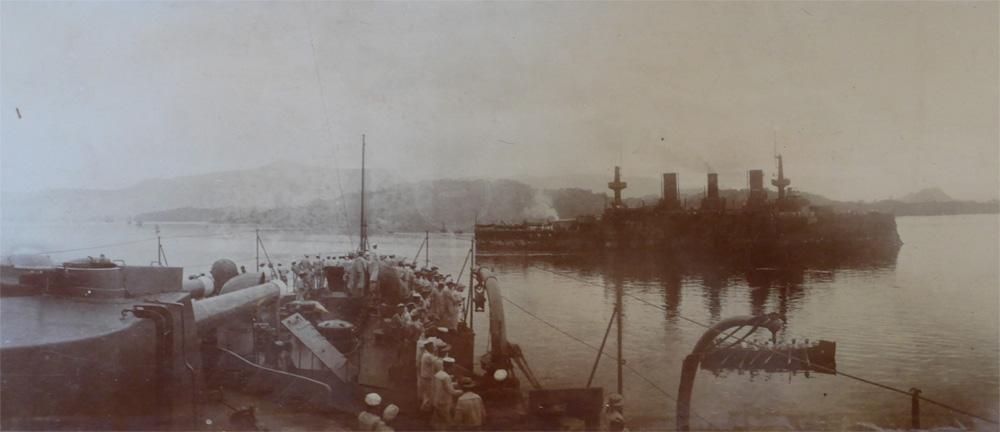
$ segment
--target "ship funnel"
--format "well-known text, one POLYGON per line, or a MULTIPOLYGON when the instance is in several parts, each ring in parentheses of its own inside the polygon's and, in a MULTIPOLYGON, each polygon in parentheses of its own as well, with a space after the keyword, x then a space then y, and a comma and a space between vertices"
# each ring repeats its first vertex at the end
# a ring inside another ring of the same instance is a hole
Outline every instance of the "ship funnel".
POLYGON ((707 176, 707 197, 711 199, 719 199, 718 188, 718 173, 709 173, 707 176))
POLYGON ((677 173, 664 173, 662 176, 663 180, 661 205, 666 208, 675 208, 679 207, 679 196, 677 178, 677 173))
POLYGON ((721 211, 725 209, 725 200, 719 197, 718 180, 718 173, 709 173, 707 176, 707 186, 706 195, 703 199, 701 205, 701 209, 705 211, 721 211))
POLYGON ((746 204, 746 207, 758 207, 766 204, 766 192, 763 186, 763 171, 758 169, 748 171, 748 187, 749 191, 746 204))
POLYGON ((763 191, 763 171, 758 169, 759 170, 752 170, 748 171, 749 184, 749 188, 751 192, 758 192, 763 191))

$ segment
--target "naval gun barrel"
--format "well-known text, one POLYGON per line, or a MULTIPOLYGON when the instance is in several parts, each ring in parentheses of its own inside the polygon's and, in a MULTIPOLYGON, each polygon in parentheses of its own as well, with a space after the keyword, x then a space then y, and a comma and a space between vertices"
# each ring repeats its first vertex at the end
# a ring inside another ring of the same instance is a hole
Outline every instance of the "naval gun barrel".
POLYGON ((211 276, 200 276, 196 278, 183 281, 182 286, 182 290, 191 293, 193 299, 199 299, 210 296, 213 294, 214 280, 211 276))
MULTIPOLYGON (((235 262, 229 259, 223 258, 214 262, 208 275, 202 274, 197 277, 183 281, 181 290, 191 293, 193 299, 198 299, 215 296, 224 293, 223 289, 226 284, 232 280, 244 275, 240 275, 235 262)), ((238 288, 234 287, 233 290, 252 286, 265 281, 261 280, 257 283, 251 283, 239 286, 238 288)))
POLYGON ((276 299, 280 296, 281 286, 273 281, 262 284, 200 300, 194 301, 192 306, 196 323, 199 329, 213 328, 230 321, 237 316, 253 313, 262 300, 276 299))

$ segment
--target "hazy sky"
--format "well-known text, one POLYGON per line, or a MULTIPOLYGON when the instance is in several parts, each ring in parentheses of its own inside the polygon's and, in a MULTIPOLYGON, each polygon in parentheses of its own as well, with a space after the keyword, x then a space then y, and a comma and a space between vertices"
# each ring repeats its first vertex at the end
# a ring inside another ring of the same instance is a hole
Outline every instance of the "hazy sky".
POLYGON ((411 178, 482 176, 493 177, 607 173, 620 162, 628 175, 652 176, 665 171, 680 171, 682 187, 700 186, 709 167, 719 172, 724 186, 743 186, 746 169, 762 168, 772 175, 775 137, 794 186, 840 199, 877 199, 938 185, 956 198, 987 199, 1000 195, 998 140, 998 3, 833 3, 249 3, 2 3, 2 98, 0 164, 3 191, 53 187, 120 187, 142 179, 257 166, 279 159, 331 164, 338 147, 341 167, 358 165, 360 134, 368 134, 370 163, 411 178))

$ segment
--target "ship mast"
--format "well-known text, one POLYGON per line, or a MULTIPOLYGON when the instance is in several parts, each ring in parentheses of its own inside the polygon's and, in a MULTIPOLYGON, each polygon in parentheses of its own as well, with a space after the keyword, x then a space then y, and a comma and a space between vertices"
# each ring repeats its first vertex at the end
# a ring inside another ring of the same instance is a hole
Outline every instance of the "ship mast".
POLYGON ((786 197, 786 187, 790 185, 790 179, 785 178, 783 172, 783 165, 782 154, 777 153, 776 134, 777 130, 776 127, 773 131, 774 158, 777 160, 777 169, 778 167, 777 179, 772 179, 771 184, 778 188, 778 201, 783 202, 786 197))
POLYGON ((778 170, 778 174, 777 178, 770 183, 778 188, 778 200, 783 201, 786 197, 786 188, 790 183, 790 179, 784 177, 783 168, 783 162, 781 154, 776 154, 775 158, 777 159, 778 170))
POLYGON ((622 329, 622 306, 623 288, 620 280, 616 285, 616 314, 617 320, 616 324, 617 328, 617 393, 624 396, 623 381, 623 372, 622 368, 624 363, 623 352, 623 342, 622 338, 623 334, 622 329))
POLYGON ((621 191, 627 187, 627 183, 621 181, 621 171, 619 166, 615 166, 614 173, 614 181, 608 183, 608 188, 614 191, 614 200, 612 204, 612 208, 620 208, 624 206, 621 195, 621 191))
POLYGON ((368 248, 368 244, 367 225, 365 213, 365 206, 366 202, 365 195, 365 156, 366 148, 365 133, 362 136, 362 157, 361 180, 361 195, 360 218, 360 229, 359 252, 367 252, 368 248))

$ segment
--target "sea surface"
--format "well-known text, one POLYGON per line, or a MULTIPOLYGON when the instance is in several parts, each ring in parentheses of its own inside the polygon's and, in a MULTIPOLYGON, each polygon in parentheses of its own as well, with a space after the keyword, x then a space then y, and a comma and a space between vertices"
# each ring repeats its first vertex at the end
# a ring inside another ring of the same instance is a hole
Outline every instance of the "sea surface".
MULTIPOLYGON (((778 311, 788 319, 778 339, 823 339, 837 342, 837 370, 904 390, 919 388, 925 396, 995 420, 1000 412, 1000 274, 1000 219, 995 215, 897 217, 898 230, 904 244, 896 257, 875 262, 815 263, 799 268, 733 268, 710 262, 686 262, 675 257, 647 256, 588 258, 522 256, 478 257, 476 264, 494 268, 503 289, 509 340, 521 347, 532 370, 545 387, 584 387, 614 308, 616 286, 625 292, 622 349, 625 364, 623 388, 628 424, 633 429, 674 429, 675 402, 682 360, 705 329, 690 321, 709 324, 730 316, 778 311)), ((910 397, 840 376, 820 374, 727 372, 717 375, 701 369, 694 386, 691 423, 693 429, 868 430, 910 427, 910 397)), ((168 265, 184 267, 186 274, 207 273, 213 261, 225 256, 250 269, 259 261, 287 264, 305 255, 342 253, 356 245, 357 237, 327 232, 260 229, 262 249, 257 249, 257 226, 202 224, 158 224, 168 265)), ((47 252, 57 261, 101 254, 133 264, 147 264, 157 260, 156 224, 139 227, 122 223, 4 223, 0 228, 0 253, 47 252)), ((471 234, 431 233, 429 262, 456 276, 468 277, 469 265, 462 268, 471 245, 471 234)), ((922 427, 997 430, 996 426, 923 402, 922 427)), ((371 239, 381 253, 414 258, 424 239, 423 233, 379 235, 371 239)), ((608 392, 617 390, 615 359, 602 357, 593 382, 608 392)), ((486 348, 487 318, 476 314, 477 354, 486 348)), ((604 352, 615 356, 617 348, 614 328, 604 352)))

